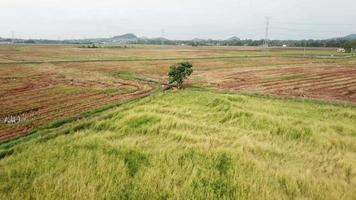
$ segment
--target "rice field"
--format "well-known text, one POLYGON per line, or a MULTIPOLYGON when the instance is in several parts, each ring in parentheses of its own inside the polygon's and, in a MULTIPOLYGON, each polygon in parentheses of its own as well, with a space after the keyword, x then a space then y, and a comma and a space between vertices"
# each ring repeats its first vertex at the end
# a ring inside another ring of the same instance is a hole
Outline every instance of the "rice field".
POLYGON ((155 89, 153 85, 145 82, 120 79, 112 76, 106 76, 96 73, 88 73, 72 70, 66 70, 50 64, 32 65, 6 65, 0 66, 0 89, 0 140, 9 139, 27 134, 34 128, 52 121, 79 114, 86 111, 121 102, 134 98, 142 97, 147 95, 155 89))
POLYGON ((307 49, 308 55, 315 55, 322 56, 333 55, 339 59, 312 57, 303 57, 304 52, 298 49, 283 49, 273 48, 268 51, 262 49, 250 47, 198 47, 176 46, 129 46, 117 48, 109 48, 87 49, 76 46, 52 45, 16 45, 12 46, 0 45, 0 140, 6 140, 22 136, 33 132, 35 128, 57 120, 61 120, 78 115, 84 112, 148 95, 167 82, 167 73, 169 66, 177 62, 187 60, 194 63, 195 72, 187 84, 205 86, 224 91, 234 91, 255 92, 286 96, 321 99, 331 101, 356 102, 355 66, 356 58, 341 58, 344 54, 336 54, 334 49, 307 49))
POLYGON ((319 101, 273 97, 262 95, 223 93, 195 87, 179 91, 157 92, 147 97, 117 106, 111 109, 61 126, 40 130, 27 137, 0 145, 0 199, 356 199, 356 193, 356 125, 356 107, 350 104, 332 104, 319 101))
POLYGON ((199 47, 177 46, 142 46, 138 45, 90 49, 61 45, 0 45, 0 199, 328 199, 356 199, 356 58, 346 54, 336 53, 334 49, 307 49, 304 57, 304 51, 296 48, 272 48, 268 50, 254 47, 199 47), (169 66, 181 61, 191 61, 194 66, 194 74, 186 81, 184 90, 162 92, 161 87, 166 83, 169 66))

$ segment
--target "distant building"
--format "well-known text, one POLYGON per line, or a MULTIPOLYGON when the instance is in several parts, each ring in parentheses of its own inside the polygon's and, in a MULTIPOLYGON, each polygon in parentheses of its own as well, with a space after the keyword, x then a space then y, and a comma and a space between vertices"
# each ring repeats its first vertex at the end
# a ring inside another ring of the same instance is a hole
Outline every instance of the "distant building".
POLYGON ((338 48, 337 51, 339 53, 345 53, 347 51, 343 48, 338 48))
POLYGON ((284 44, 284 45, 281 46, 285 48, 288 46, 284 44))
POLYGON ((0 41, 0 45, 5 44, 11 44, 11 42, 7 41, 0 41))

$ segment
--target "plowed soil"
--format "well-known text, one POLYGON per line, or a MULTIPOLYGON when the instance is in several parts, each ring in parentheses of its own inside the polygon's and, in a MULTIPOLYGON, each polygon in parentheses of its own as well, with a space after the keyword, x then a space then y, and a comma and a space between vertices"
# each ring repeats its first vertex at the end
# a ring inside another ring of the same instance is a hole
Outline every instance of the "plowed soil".
POLYGON ((263 69, 256 69, 242 70, 238 72, 229 73, 228 75, 221 75, 221 81, 213 83, 212 85, 220 89, 235 91, 240 91, 259 92, 285 96, 304 97, 327 100, 330 101, 346 101, 356 103, 356 67, 325 66, 307 67, 300 66, 298 67, 286 67, 263 69))
POLYGON ((0 140, 8 139, 26 134, 34 127, 69 116, 77 115, 77 114, 109 104, 116 103, 122 101, 147 95, 154 89, 153 85, 140 81, 135 81, 115 79, 94 74, 92 79, 89 73, 85 75, 77 73, 77 78, 73 78, 68 74, 62 72, 58 72, 54 69, 43 71, 35 68, 23 66, 2 66, 0 81, 0 140))

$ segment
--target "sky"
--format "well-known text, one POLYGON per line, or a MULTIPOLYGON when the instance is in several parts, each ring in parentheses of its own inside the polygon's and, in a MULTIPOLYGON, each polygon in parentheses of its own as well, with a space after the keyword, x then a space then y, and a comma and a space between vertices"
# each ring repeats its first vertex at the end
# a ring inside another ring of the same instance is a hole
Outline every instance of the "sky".
POLYGON ((356 32, 356 0, 99 0, 0 0, 0 37, 7 38, 12 37, 28 39, 73 39, 86 38, 109 37, 126 33, 133 33, 141 37, 159 37, 163 36, 169 39, 191 39, 195 38, 210 39, 225 39, 235 36, 245 39, 261 39, 265 37, 266 27, 266 17, 270 17, 270 21, 268 34, 270 39, 324 39, 344 36, 356 32))

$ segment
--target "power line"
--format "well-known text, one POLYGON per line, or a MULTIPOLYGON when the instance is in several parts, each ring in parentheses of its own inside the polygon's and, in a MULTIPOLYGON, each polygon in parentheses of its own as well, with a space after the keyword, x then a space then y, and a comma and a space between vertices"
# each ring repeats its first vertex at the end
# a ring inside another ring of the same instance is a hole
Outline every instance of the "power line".
POLYGON ((281 22, 276 21, 276 23, 274 20, 274 23, 278 24, 293 25, 297 25, 314 26, 356 26, 356 24, 343 24, 339 23, 335 24, 331 23, 310 23, 294 22, 285 22, 279 21, 281 22))
MULTIPOLYGON (((295 40, 310 40, 308 39, 320 40, 336 38, 344 36, 348 34, 346 32, 345 34, 341 33, 331 35, 327 33, 321 32, 293 32, 295 33, 282 31, 276 29, 272 29, 274 30, 270 33, 273 34, 275 36, 286 36, 294 39, 295 40)), ((287 38, 286 40, 288 40, 287 38)))
POLYGON ((288 28, 277 26, 276 28, 274 25, 273 29, 276 30, 294 31, 300 31, 298 32, 302 31, 304 32, 306 31, 310 33, 310 32, 325 33, 338 33, 341 31, 339 30, 323 30, 317 31, 319 30, 306 29, 302 28, 298 29, 297 27, 297 29, 293 28, 288 28))

